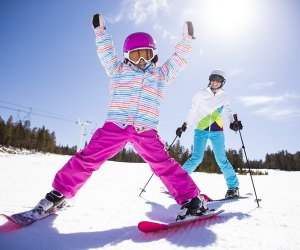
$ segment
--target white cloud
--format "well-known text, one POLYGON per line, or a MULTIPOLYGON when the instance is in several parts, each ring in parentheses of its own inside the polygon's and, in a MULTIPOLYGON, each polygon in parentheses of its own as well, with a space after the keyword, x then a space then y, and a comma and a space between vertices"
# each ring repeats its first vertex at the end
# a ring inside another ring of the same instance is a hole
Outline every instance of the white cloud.
POLYGON ((169 8, 169 1, 167 0, 146 0, 142 1, 136 0, 126 0, 122 2, 122 7, 116 17, 112 19, 112 22, 119 22, 123 20, 128 20, 132 21, 135 25, 140 25, 150 19, 154 19, 158 17, 158 12, 162 11, 167 12, 168 12, 169 8))
POLYGON ((259 109, 253 112, 255 114, 269 118, 275 120, 285 120, 293 118, 299 118, 300 116, 300 111, 297 109, 293 108, 267 107, 265 108, 259 109))
POLYGON ((123 14, 121 13, 119 13, 115 16, 107 19, 111 22, 114 23, 120 22, 123 18, 123 14))
POLYGON ((200 56, 204 55, 204 50, 202 49, 201 48, 198 52, 200 56))
POLYGON ((178 36, 173 35, 173 34, 165 29, 161 24, 161 15, 170 15, 170 0, 146 0, 142 1, 138 0, 124 0, 118 13, 115 13, 114 17, 107 18, 109 21, 113 23, 128 21, 132 22, 135 26, 140 26, 150 22, 152 26, 157 33, 161 34, 162 38, 166 39, 175 44, 178 40, 178 36))
POLYGON ((174 35, 170 32, 166 30, 160 25, 157 23, 156 22, 153 26, 153 28, 157 33, 161 34, 162 38, 167 39, 174 43, 178 41, 178 37, 174 35))
POLYGON ((272 81, 266 81, 268 82, 256 83, 252 84, 251 87, 255 89, 259 89, 273 86, 275 83, 272 81))
POLYGON ((240 69, 232 69, 234 70, 230 70, 228 74, 230 77, 235 77, 243 74, 244 72, 244 70, 240 69))
POLYGON ((300 94, 296 93, 291 94, 286 92, 285 94, 276 96, 250 96, 240 97, 239 100, 241 102, 247 107, 256 107, 253 113, 270 119, 277 120, 287 120, 291 121, 292 118, 300 119, 300 111, 298 107, 300 105, 297 103, 300 99, 300 94))
POLYGON ((268 104, 272 104, 277 103, 283 100, 285 98, 282 96, 273 96, 275 97, 269 96, 247 96, 243 97, 240 97, 239 100, 246 106, 264 105, 268 104))
POLYGON ((286 94, 275 96, 246 96, 238 98, 244 105, 250 107, 248 106, 265 105, 272 104, 272 105, 276 104, 280 102, 296 100, 300 99, 300 95, 296 93, 292 94, 286 93, 286 94))

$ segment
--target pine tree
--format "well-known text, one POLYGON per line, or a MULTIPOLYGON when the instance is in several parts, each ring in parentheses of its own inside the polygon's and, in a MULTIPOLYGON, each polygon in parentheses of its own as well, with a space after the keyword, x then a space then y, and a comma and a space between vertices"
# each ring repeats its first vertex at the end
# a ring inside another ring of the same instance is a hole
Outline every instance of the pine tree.
POLYGON ((4 145, 4 137, 6 133, 6 125, 4 120, 0 117, 0 145, 4 145))
POLYGON ((6 124, 6 129, 4 137, 4 145, 7 146, 11 146, 13 135, 13 118, 14 117, 10 116, 7 121, 6 124))

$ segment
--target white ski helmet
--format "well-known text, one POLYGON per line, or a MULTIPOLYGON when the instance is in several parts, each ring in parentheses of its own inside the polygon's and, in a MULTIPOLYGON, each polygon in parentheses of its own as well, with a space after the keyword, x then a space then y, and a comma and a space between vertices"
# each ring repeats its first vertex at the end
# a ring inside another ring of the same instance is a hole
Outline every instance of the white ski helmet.
POLYGON ((224 85, 226 81, 225 76, 225 72, 224 72, 220 70, 213 70, 210 75, 209 78, 209 82, 208 87, 211 87, 211 82, 214 80, 216 80, 216 78, 220 78, 217 80, 222 83, 221 84, 219 88, 222 88, 224 85))
POLYGON ((225 76, 225 72, 224 72, 220 70, 213 70, 210 75, 209 78, 210 82, 214 75, 215 76, 221 76, 224 80, 225 81, 226 80, 225 76))

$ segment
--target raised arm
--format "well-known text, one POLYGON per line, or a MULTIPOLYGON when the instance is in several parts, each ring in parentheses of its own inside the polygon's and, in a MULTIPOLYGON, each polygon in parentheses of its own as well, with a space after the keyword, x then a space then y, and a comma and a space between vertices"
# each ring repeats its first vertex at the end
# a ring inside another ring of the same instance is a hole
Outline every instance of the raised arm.
POLYGON ((105 70, 108 76, 112 76, 116 71, 122 63, 118 58, 116 54, 111 35, 107 34, 106 29, 104 17, 100 14, 96 14, 93 16, 92 23, 96 38, 97 54, 99 59, 105 70))

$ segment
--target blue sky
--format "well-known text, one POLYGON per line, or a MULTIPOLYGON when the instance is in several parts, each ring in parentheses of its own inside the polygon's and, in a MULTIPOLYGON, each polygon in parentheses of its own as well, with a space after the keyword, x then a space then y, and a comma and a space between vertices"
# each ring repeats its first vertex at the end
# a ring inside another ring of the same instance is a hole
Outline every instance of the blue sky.
MULTIPOLYGON (((291 153, 299 152, 300 98, 300 90, 298 77, 300 49, 300 2, 296 0, 190 0, 99 1, 93 0, 88 1, 70 0, 38 1, 2 0, 0 4, 0 32, 1 36, 0 57, 0 82, 1 86, 0 99, 0 116, 6 120, 11 115, 22 120, 30 118, 33 127, 40 127, 44 125, 51 131, 55 131, 58 144, 77 145, 81 127, 75 121, 93 121, 87 127, 85 140, 88 140, 97 127, 102 126, 106 116, 108 97, 108 78, 97 58, 94 34, 91 25, 91 19, 94 13, 102 13, 106 20, 107 30, 113 37, 117 53, 122 57, 122 46, 127 35, 137 31, 149 32, 156 40, 160 64, 171 55, 177 42, 181 39, 183 22, 187 20, 193 21, 196 37, 189 65, 167 89, 161 109, 159 133, 164 141, 172 142, 175 136, 175 130, 185 119, 192 97, 198 89, 207 86, 209 73, 214 69, 221 69, 227 73, 227 81, 224 88, 230 95, 233 111, 237 113, 244 126, 242 133, 247 153, 249 159, 263 159, 266 154, 286 150, 291 153)), ((241 146, 240 136, 225 127, 226 148, 238 150, 241 146)), ((193 143, 193 129, 188 129, 181 139, 181 143, 188 149, 193 143)))

